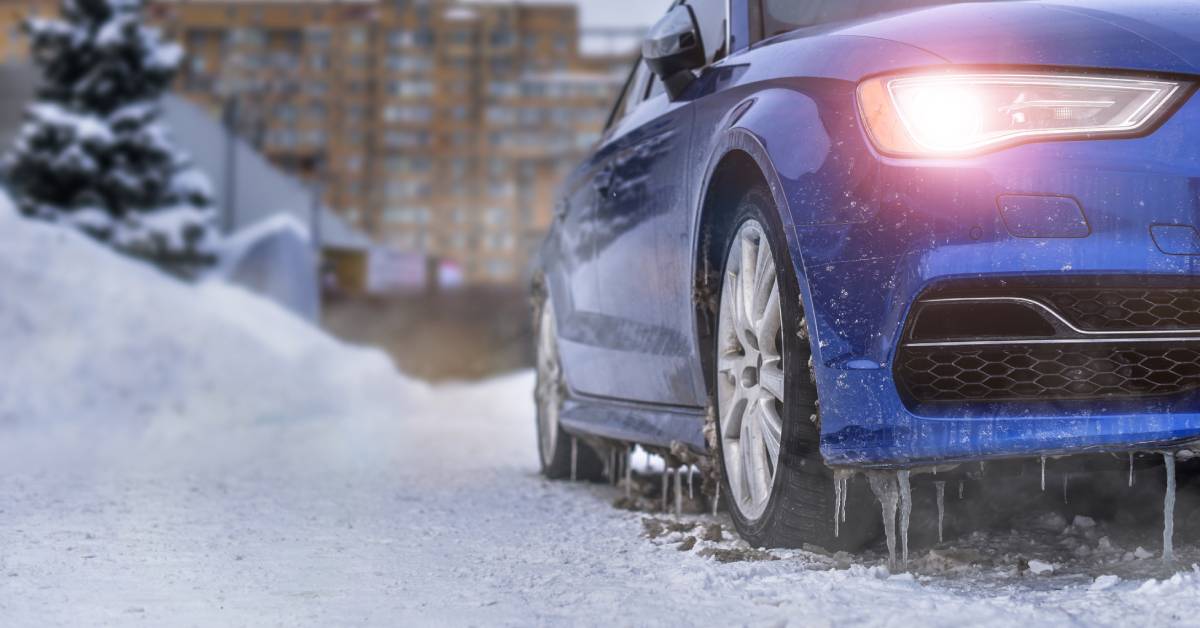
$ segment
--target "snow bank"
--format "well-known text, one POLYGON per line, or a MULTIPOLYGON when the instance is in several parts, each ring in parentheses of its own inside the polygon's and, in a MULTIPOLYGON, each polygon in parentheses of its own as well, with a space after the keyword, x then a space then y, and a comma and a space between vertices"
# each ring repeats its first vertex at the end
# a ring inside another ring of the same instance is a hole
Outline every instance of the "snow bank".
MULTIPOLYGON (((97 457, 177 460, 181 454, 228 462, 283 450, 283 455, 322 455, 355 449, 346 441, 371 442, 375 431, 403 416, 405 409, 428 397, 427 387, 400 376, 382 353, 342 345, 282 308, 226 283, 212 282, 196 286, 181 283, 145 265, 120 256, 73 231, 19 218, 6 199, 0 201, 0 285, 8 288, 0 308, 0 345, 7 353, 0 379, 0 455, 6 463, 97 457), (309 447, 282 448, 274 441, 297 437, 309 447)), ((357 461, 362 451, 345 457, 357 461)))
POLYGON ((225 239, 220 248, 219 262, 212 276, 249 289, 257 294, 271 300, 310 321, 318 321, 320 314, 320 295, 316 253, 313 249, 307 228, 291 215, 277 214, 242 229, 225 239))

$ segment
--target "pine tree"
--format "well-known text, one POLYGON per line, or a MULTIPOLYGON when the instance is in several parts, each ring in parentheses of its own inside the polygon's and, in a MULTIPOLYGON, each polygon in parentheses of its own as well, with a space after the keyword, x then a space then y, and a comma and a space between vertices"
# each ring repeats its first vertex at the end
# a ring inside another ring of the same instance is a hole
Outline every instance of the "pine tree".
POLYGON ((161 98, 169 86, 183 55, 179 46, 162 40, 158 31, 141 23, 142 0, 61 0, 61 19, 28 19, 24 26, 31 39, 32 59, 43 75, 35 101, 27 110, 27 120, 3 166, 10 191, 22 212, 32 217, 72 225, 126 253, 150 260, 183 275, 192 273, 213 260, 216 241, 211 187, 206 177, 173 147, 159 119, 161 98))

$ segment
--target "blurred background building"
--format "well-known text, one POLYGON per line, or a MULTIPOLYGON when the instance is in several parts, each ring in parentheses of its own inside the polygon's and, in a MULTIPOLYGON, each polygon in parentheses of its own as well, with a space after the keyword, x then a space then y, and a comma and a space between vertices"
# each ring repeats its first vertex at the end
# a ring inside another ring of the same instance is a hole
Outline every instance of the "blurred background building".
MULTIPOLYGON (((637 29, 581 29, 576 4, 534 4, 485 0, 160 0, 150 4, 149 17, 189 53, 175 89, 225 123, 282 169, 320 186, 326 203, 351 224, 394 252, 426 255, 441 262, 440 281, 449 284, 513 284, 527 279, 528 261, 550 221, 555 186, 598 137, 631 64, 640 33, 637 29), (588 52, 580 43, 586 38, 593 40, 588 52)), ((20 61, 28 56, 28 44, 18 30, 23 15, 57 13, 57 0, 7 0, 0 3, 0 61, 20 61)), ((237 189, 238 164, 230 162, 225 173, 212 173, 219 188, 237 189)), ((223 206, 237 208, 226 193, 223 206)))
MULTIPOLYGON (((147 0, 146 17, 186 50, 185 62, 166 106, 166 120, 178 142, 211 177, 227 233, 272 215, 285 214, 308 224, 319 241, 327 280, 323 324, 341 338, 387 349, 407 373, 428 379, 473 378, 522 367, 532 362, 527 290, 531 257, 551 221, 555 189, 598 139, 636 56, 647 20, 628 20, 626 12, 652 19, 667 0, 330 0, 147 0), (581 24, 580 2, 587 11, 619 15, 627 25, 581 24)), ((26 16, 56 16, 60 0, 0 0, 0 58, 6 77, 24 77, 25 87, 15 91, 8 82, 0 113, 0 137, 11 136, 36 75, 28 71, 29 44, 19 25, 26 16)))

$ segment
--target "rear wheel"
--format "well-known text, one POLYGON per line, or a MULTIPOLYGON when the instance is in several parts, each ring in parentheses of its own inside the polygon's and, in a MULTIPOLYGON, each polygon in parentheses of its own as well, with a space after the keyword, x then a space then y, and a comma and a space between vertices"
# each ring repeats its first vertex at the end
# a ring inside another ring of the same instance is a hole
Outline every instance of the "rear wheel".
POLYGON ((816 386, 810 374, 811 347, 807 339, 798 283, 774 214, 773 202, 764 190, 754 189, 744 196, 735 214, 735 227, 726 245, 715 339, 714 401, 717 408, 718 443, 728 508, 738 533, 755 546, 798 547, 808 542, 830 548, 858 548, 866 539, 868 531, 841 526, 840 535, 834 536, 834 488, 831 470, 825 465, 819 449, 820 430, 816 386))
POLYGON ((594 480, 603 477, 603 464, 592 448, 581 441, 577 441, 561 430, 559 419, 565 398, 566 386, 558 350, 557 329, 553 308, 548 299, 539 298, 535 308, 536 360, 536 385, 534 393, 536 408, 538 447, 542 473, 550 479, 570 478, 572 474, 572 450, 574 446, 574 474, 577 479, 594 480))

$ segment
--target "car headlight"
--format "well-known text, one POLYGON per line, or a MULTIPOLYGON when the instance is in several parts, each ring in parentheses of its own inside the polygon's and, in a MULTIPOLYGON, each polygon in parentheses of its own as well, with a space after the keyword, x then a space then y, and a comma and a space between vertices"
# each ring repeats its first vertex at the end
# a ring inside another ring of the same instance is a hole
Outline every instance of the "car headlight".
POLYGON ((895 155, 960 155, 1034 139, 1103 137, 1136 134, 1152 126, 1186 90, 1186 83, 1168 80, 1056 74, 958 73, 888 76, 869 79, 858 85, 858 102, 869 136, 881 151, 895 155))

